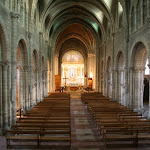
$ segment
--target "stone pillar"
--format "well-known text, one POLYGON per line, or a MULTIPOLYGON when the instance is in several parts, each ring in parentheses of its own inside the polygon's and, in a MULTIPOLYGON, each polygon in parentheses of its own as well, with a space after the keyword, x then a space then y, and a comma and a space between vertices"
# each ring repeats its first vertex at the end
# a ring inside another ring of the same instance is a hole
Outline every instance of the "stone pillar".
POLYGON ((25 80, 25 114, 29 109, 29 88, 28 90, 29 86, 28 82, 29 80, 28 74, 29 70, 29 66, 24 66, 25 80))
POLYGON ((99 51, 99 47, 98 47, 94 50, 96 51, 95 62, 94 68, 95 72, 94 74, 95 76, 95 91, 98 92, 99 92, 100 82, 100 66, 99 68, 100 64, 100 61, 99 60, 100 56, 99 51))
POLYGON ((0 129, 0 134, 2 131, 1 132, 3 125, 3 111, 2 110, 3 106, 1 105, 3 105, 2 98, 2 89, 3 91, 2 84, 2 80, 3 82, 2 77, 2 65, 0 65, 0 124, 1 128, 0 129))
POLYGON ((143 101, 144 87, 144 82, 143 84, 144 78, 145 68, 141 68, 140 71, 140 88, 141 86, 140 91, 140 107, 141 111, 143 108, 143 101))
POLYGON ((112 45, 113 43, 112 50, 112 100, 116 99, 115 98, 115 70, 114 72, 115 64, 115 55, 114 57, 115 53, 115 52, 114 48, 115 49, 114 45, 115 37, 115 33, 112 33, 112 45))
POLYGON ((133 98, 135 97, 133 97, 134 93, 133 95, 134 91, 134 82, 133 77, 135 73, 134 74, 134 69, 135 68, 131 67, 129 69, 129 106, 128 104, 129 108, 132 108, 133 110, 134 104, 133 98))
POLYGON ((12 92, 11 90, 12 96, 12 124, 15 124, 16 122, 16 63, 17 65, 16 59, 17 55, 16 57, 16 44, 17 28, 19 16, 19 14, 11 13, 12 23, 12 29, 11 38, 12 36, 11 43, 11 53, 12 51, 11 55, 12 59, 11 66, 11 88, 12 92))
POLYGON ((2 97, 3 101, 2 99, 3 107, 2 109, 3 113, 3 129, 6 130, 8 129, 8 107, 7 92, 8 89, 7 84, 7 75, 8 63, 6 62, 7 63, 2 63, 2 90, 3 88, 2 93, 2 97))
POLYGON ((40 102, 40 97, 38 93, 40 92, 38 92, 39 88, 39 83, 38 85, 39 81, 38 75, 39 71, 39 68, 37 68, 35 69, 36 79, 36 103, 40 102))
POLYGON ((20 101, 20 108, 23 109, 24 109, 24 105, 23 96, 23 90, 24 92, 23 87, 23 67, 22 66, 17 68, 18 70, 19 68, 19 75, 20 73, 19 82, 19 92, 20 96, 19 94, 20 99, 19 97, 20 101))
POLYGON ((127 67, 124 68, 125 72, 125 79, 124 77, 125 80, 125 84, 124 82, 125 86, 125 101, 124 105, 128 107, 129 107, 130 104, 129 99, 130 101, 129 94, 130 87, 129 82, 130 77, 129 74, 129 68, 127 67))
POLYGON ((55 90, 55 71, 54 64, 55 66, 54 60, 54 56, 53 58, 54 54, 54 50, 52 48, 51 57, 51 78, 52 92, 56 91, 55 90))
POLYGON ((44 96, 47 97, 48 96, 47 83, 47 70, 45 70, 45 81, 44 79, 45 87, 45 91, 44 96))
POLYGON ((121 97, 122 97, 121 94, 121 76, 122 70, 120 68, 118 71, 118 101, 121 105, 122 102, 121 97))
POLYGON ((140 73, 139 69, 136 69, 135 72, 135 88, 136 86, 134 93, 134 98, 135 96, 134 101, 134 108, 135 110, 139 110, 140 108, 140 73))
POLYGON ((29 105, 31 109, 34 103, 33 98, 33 69, 32 68, 34 67, 30 66, 29 69, 30 67, 30 75, 29 73, 30 77, 29 90, 29 105))
POLYGON ((114 71, 115 75, 115 99, 113 100, 118 101, 118 70, 117 69, 114 70, 115 72, 114 71))
MULTIPOLYGON (((150 64, 146 65, 149 67, 149 113, 150 111, 150 64)), ((150 116, 149 115, 149 117, 150 117, 150 116)))

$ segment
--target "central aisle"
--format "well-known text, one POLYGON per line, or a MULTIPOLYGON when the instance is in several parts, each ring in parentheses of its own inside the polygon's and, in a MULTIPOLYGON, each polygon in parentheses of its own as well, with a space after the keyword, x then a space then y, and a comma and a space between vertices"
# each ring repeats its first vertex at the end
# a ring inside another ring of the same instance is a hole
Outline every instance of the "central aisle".
POLYGON ((85 104, 82 103, 81 99, 81 95, 78 93, 71 93, 71 134, 72 150, 102 150, 103 144, 100 140, 100 137, 91 117, 90 116, 86 108, 85 104))

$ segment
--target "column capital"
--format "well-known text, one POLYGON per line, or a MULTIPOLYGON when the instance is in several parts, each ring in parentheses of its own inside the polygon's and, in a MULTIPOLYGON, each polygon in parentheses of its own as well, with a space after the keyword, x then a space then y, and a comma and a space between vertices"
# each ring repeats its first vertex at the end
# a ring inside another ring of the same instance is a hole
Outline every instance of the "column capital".
POLYGON ((32 33, 30 32, 28 32, 28 38, 31 39, 32 35, 32 33))
POLYGON ((19 19, 20 16, 19 13, 11 12, 11 18, 14 19, 19 19))
POLYGON ((135 71, 144 71, 145 69, 145 67, 137 67, 136 66, 135 71))
POLYGON ((7 70, 10 63, 11 62, 5 61, 0 61, 0 64, 3 68, 3 70, 7 70))
POLYGON ((16 69, 21 70, 23 70, 23 66, 22 65, 18 65, 17 64, 16 69))
POLYGON ((13 65, 17 65, 17 61, 12 61, 11 64, 13 65))
POLYGON ((133 67, 129 67, 129 69, 130 71, 134 71, 136 69, 133 67))
POLYGON ((111 35, 113 38, 115 35, 114 31, 111 35))
POLYGON ((89 56, 87 57, 95 57, 96 55, 91 53, 87 55, 89 56))
POLYGON ((27 65, 23 67, 24 71, 28 72, 29 70, 29 65, 28 67, 27 65))
POLYGON ((41 32, 39 32, 39 36, 43 37, 43 33, 41 32))
POLYGON ((39 68, 35 68, 35 72, 39 72, 39 68))
POLYGON ((48 44, 49 44, 48 40, 46 40, 45 43, 48 44))

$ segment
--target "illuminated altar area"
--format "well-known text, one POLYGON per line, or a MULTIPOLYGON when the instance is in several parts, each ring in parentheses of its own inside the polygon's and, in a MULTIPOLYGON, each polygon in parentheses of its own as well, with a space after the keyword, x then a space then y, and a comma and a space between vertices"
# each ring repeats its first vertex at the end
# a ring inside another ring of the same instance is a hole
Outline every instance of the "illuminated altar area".
POLYGON ((61 82, 62 86, 67 86, 71 87, 84 86, 84 59, 81 53, 77 51, 73 50, 67 52, 63 55, 62 59, 61 72, 61 82))

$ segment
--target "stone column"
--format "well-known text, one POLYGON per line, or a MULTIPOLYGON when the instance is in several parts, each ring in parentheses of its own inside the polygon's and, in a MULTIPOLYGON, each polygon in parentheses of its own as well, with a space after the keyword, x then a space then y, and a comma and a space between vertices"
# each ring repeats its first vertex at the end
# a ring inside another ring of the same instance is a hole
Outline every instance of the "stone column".
POLYGON ((19 14, 13 13, 11 13, 12 23, 12 29, 11 38, 12 36, 11 43, 11 51, 12 49, 11 53, 12 51, 11 55, 12 59, 11 66, 11 89, 12 91, 11 90, 12 96, 12 124, 15 124, 16 122, 16 63, 17 65, 16 59, 17 55, 16 57, 16 44, 17 28, 19 16, 19 14))
POLYGON ((2 84, 2 80, 3 82, 2 77, 2 65, 0 65, 0 124, 1 128, 0 129, 0 133, 3 131, 1 131, 3 127, 3 118, 2 114, 3 116, 3 111, 2 110, 3 106, 1 105, 3 105, 2 98, 2 89, 3 91, 2 84))
POLYGON ((134 108, 135 110, 139 110, 140 108, 140 73, 139 69, 136 69, 135 72, 135 88, 136 86, 134 93, 134 105, 135 103, 134 108))
POLYGON ((39 81, 38 75, 39 71, 39 68, 37 68, 35 69, 36 79, 36 103, 40 102, 40 98, 38 97, 40 97, 38 93, 40 92, 38 92, 39 88, 39 83, 38 85, 39 81))
POLYGON ((145 68, 146 67, 140 69, 140 88, 141 86, 140 91, 140 108, 142 111, 143 107, 143 101, 144 87, 144 83, 143 82, 144 78, 145 68))
POLYGON ((45 77, 44 81, 45 85, 45 90, 44 93, 45 91, 44 96, 47 97, 48 95, 48 94, 47 90, 48 92, 47 87, 47 70, 45 70, 45 75, 44 73, 45 77))
POLYGON ((53 58, 54 54, 54 50, 52 48, 51 57, 51 77, 52 75, 51 79, 52 91, 53 93, 55 90, 55 71, 54 64, 55 66, 54 60, 54 56, 53 58))
POLYGON ((129 68, 127 67, 124 68, 125 72, 124 70, 125 75, 125 79, 124 77, 125 83, 124 82, 125 86, 125 93, 124 91, 125 95, 125 101, 124 105, 128 107, 129 107, 129 102, 130 104, 129 99, 130 101, 129 94, 130 87, 129 82, 129 77, 130 79, 129 74, 129 68))
MULTIPOLYGON (((149 113, 150 111, 150 64, 146 65, 149 67, 149 113)), ((149 117, 150 117, 150 116, 149 115, 149 117)))
POLYGON ((133 95, 134 91, 134 82, 133 78, 134 74, 135 74, 134 69, 135 68, 131 67, 129 69, 129 106, 128 104, 129 108, 132 108, 133 110, 134 104, 134 100, 133 102, 134 96, 133 98, 134 93, 133 95))
POLYGON ((28 90, 29 86, 28 82, 29 80, 28 74, 29 70, 29 66, 24 66, 25 80, 25 114, 29 109, 29 88, 28 90))
POLYGON ((121 105, 121 70, 119 68, 118 73, 118 91, 117 89, 118 95, 118 101, 121 105))
POLYGON ((115 99, 113 100, 118 101, 118 70, 116 69, 114 70, 115 76, 115 99))
POLYGON ((16 68, 19 69, 19 75, 20 73, 19 82, 19 95, 20 99, 19 97, 20 101, 20 108, 23 109, 24 109, 24 105, 23 96, 23 68, 24 67, 20 66, 16 68))
POLYGON ((3 88, 2 93, 2 97, 3 101, 2 99, 3 107, 2 109, 3 113, 3 129, 6 130, 8 129, 8 107, 7 92, 8 89, 7 84, 7 75, 8 63, 6 62, 7 63, 2 63, 2 90, 3 88))
POLYGON ((30 76, 29 90, 29 106, 31 109, 34 103, 33 98, 33 69, 32 68, 34 67, 30 66, 29 68, 30 72, 29 76, 30 76))
POLYGON ((103 44, 104 48, 104 67, 103 65, 104 69, 104 91, 103 95, 106 96, 107 96, 107 67, 106 54, 106 42, 105 40, 103 44))
POLYGON ((115 74, 114 70, 115 66, 115 49, 114 51, 115 47, 115 33, 112 33, 111 37, 112 39, 112 100, 116 99, 115 98, 115 74))

